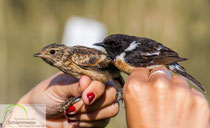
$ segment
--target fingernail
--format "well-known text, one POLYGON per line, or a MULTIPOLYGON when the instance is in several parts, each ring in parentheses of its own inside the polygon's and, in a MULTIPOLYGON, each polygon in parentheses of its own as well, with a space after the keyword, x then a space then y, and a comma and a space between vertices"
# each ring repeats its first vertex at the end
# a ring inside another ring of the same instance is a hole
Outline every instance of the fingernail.
POLYGON ((66 110, 67 113, 71 113, 71 112, 75 111, 75 107, 72 105, 66 110))
POLYGON ((94 99, 95 95, 95 94, 91 92, 92 93, 89 93, 88 92, 87 97, 89 101, 90 104, 93 99, 94 99))

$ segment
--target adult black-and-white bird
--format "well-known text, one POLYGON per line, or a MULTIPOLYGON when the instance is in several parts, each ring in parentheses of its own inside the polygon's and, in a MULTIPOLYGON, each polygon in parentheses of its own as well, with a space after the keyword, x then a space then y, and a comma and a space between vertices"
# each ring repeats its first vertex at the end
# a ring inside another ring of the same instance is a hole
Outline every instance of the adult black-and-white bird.
POLYGON ((154 67, 163 66, 175 73, 177 73, 183 76, 200 89, 205 92, 206 92, 205 88, 201 85, 201 83, 194 78, 186 72, 186 71, 182 66, 178 64, 178 62, 188 60, 185 58, 179 57, 179 55, 174 51, 160 43, 154 40, 148 38, 142 37, 133 36, 122 34, 114 34, 106 37, 103 41, 104 42, 94 44, 94 45, 104 47, 107 52, 114 62, 114 65, 119 69, 124 72, 128 74, 130 74, 134 68, 139 67, 145 67, 150 68, 150 69, 154 67))

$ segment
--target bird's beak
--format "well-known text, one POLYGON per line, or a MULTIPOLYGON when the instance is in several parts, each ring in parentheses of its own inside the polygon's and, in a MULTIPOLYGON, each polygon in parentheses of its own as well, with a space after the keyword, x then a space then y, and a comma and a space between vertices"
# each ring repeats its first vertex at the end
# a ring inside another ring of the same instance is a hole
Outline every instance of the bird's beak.
POLYGON ((32 56, 36 57, 42 57, 44 56, 40 53, 37 53, 32 56))
POLYGON ((97 43, 93 44, 93 45, 102 47, 106 47, 105 46, 103 42, 101 42, 97 43))

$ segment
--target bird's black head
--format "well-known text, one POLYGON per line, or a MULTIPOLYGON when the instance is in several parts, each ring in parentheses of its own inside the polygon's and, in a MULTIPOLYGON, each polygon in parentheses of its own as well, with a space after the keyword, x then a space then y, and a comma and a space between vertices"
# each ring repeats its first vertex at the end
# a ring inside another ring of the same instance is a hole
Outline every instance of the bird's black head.
POLYGON ((56 43, 48 45, 41 49, 42 50, 38 53, 34 54, 34 57, 39 57, 43 59, 44 61, 53 66, 59 67, 60 63, 61 65, 62 58, 64 54, 66 48, 67 48, 66 46, 62 44, 57 44, 56 43))
POLYGON ((123 34, 112 34, 114 35, 110 35, 105 38, 102 43, 97 43, 93 45, 104 47, 107 52, 109 56, 113 59, 115 59, 115 57, 119 55, 123 52, 129 47, 132 42, 136 40, 136 37, 135 36, 131 36, 123 34))

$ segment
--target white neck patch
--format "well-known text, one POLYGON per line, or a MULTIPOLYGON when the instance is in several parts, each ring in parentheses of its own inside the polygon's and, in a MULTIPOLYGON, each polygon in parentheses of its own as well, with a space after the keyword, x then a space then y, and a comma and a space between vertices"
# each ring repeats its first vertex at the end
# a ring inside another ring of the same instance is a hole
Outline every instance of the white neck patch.
POLYGON ((129 45, 130 46, 126 48, 124 52, 123 51, 120 55, 116 56, 116 60, 118 60, 125 61, 124 56, 125 58, 125 51, 130 51, 134 50, 136 48, 138 44, 137 45, 136 41, 134 41, 129 45))
POLYGON ((135 41, 134 41, 129 45, 130 46, 126 48, 125 51, 131 51, 135 49, 138 45, 139 44, 135 41))

